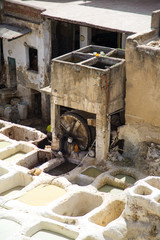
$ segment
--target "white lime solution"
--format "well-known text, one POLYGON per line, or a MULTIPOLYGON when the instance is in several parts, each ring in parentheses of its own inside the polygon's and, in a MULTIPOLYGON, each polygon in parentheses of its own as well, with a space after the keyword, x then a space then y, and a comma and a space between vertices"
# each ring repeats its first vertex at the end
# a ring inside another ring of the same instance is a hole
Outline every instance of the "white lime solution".
POLYGON ((71 238, 69 238, 60 234, 46 230, 41 230, 39 231, 32 236, 31 239, 47 240, 54 240, 52 239, 57 240, 71 240, 71 238))
POLYGON ((0 196, 6 196, 4 197, 8 196, 6 197, 11 196, 15 194, 21 190, 21 189, 25 187, 22 186, 17 186, 15 187, 10 189, 2 193, 0 193, 0 196))
POLYGON ((13 221, 5 219, 0 219, 0 239, 4 240, 8 240, 9 238, 10 237, 19 232, 20 230, 21 225, 13 221))
POLYGON ((0 149, 2 149, 12 144, 11 143, 11 142, 6 141, 2 140, 0 140, 0 149))
POLYGON ((14 154, 7 157, 2 160, 4 160, 8 162, 16 160, 19 160, 27 153, 23 152, 18 152, 14 154))

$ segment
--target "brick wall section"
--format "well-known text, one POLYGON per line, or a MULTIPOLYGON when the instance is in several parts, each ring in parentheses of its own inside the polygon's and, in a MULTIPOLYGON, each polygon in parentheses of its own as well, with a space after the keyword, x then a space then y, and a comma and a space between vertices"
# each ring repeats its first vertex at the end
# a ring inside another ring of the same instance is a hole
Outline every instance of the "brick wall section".
POLYGON ((9 1, 5 1, 4 6, 4 14, 5 14, 16 17, 27 20, 32 21, 37 23, 42 21, 41 14, 41 13, 45 11, 45 9, 40 8, 33 6, 25 4, 27 3, 22 3, 10 1, 8 0, 9 1))

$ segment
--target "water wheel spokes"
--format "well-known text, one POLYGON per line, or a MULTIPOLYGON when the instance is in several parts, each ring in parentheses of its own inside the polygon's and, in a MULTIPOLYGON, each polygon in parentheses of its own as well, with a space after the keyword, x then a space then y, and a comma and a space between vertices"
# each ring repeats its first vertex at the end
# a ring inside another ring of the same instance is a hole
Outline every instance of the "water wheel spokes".
POLYGON ((88 147, 90 143, 91 139, 90 132, 88 127, 87 124, 83 118, 76 114, 71 112, 67 112, 61 116, 61 126, 62 134, 64 134, 68 136, 66 137, 71 137, 76 144, 77 144, 80 150, 86 150, 88 147))

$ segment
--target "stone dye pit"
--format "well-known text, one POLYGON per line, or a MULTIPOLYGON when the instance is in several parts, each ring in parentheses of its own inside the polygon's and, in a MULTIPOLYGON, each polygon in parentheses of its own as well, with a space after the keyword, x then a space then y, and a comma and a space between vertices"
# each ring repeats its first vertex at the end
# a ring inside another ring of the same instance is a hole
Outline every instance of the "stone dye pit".
POLYGON ((34 206, 38 206, 47 205, 48 203, 53 201, 64 195, 66 192, 64 189, 53 185, 46 184, 42 184, 29 191, 22 196, 18 199, 17 200, 22 202, 26 204, 28 204, 34 206))
POLYGON ((122 191, 124 190, 117 187, 113 187, 115 186, 105 184, 105 185, 98 189, 100 192, 112 193, 113 194, 118 194, 122 192, 124 192, 122 191))
POLYGON ((66 237, 60 234, 46 230, 42 230, 40 231, 39 231, 32 236, 31 239, 35 239, 46 240, 53 240, 51 239, 58 240, 65 240, 69 239, 67 240, 72 239, 67 237, 66 237))
POLYGON ((6 240, 10 237, 11 237, 15 234, 19 232, 18 231, 20 230, 20 225, 17 223, 13 221, 6 219, 0 219, 0 233, 1 239, 6 240))
POLYGON ((153 239, 158 240, 160 235, 159 213, 160 195, 160 177, 150 177, 144 178, 145 175, 134 168, 123 167, 107 164, 102 167, 93 165, 94 159, 87 157, 83 163, 67 169, 63 172, 55 171, 59 167, 63 169, 64 164, 66 160, 59 156, 55 156, 50 150, 43 150, 39 148, 31 143, 23 141, 17 141, 6 136, 0 133, 0 141, 2 144, 0 150, 0 235, 5 240, 35 240, 49 240, 53 239, 62 240, 68 239, 83 240, 124 240, 128 239, 139 240, 153 239), (18 158, 15 154, 24 153, 18 158), (5 143, 9 143, 5 147, 5 143), (11 159, 13 155, 15 159, 11 159))
POLYGON ((0 140, 0 149, 2 149, 10 145, 11 145, 11 143, 6 141, 0 140))
POLYGON ((99 174, 100 175, 103 171, 100 170, 95 167, 88 167, 87 169, 81 172, 81 174, 86 175, 90 177, 96 178, 99 174))
POLYGON ((14 162, 14 163, 18 162, 22 159, 32 154, 33 152, 34 154, 34 148, 35 150, 34 146, 30 145, 25 145, 24 143, 20 143, 14 146, 9 144, 9 145, 7 148, 6 147, 4 151, 0 151, 0 160, 2 160, 8 162, 14 162))
POLYGON ((23 141, 30 142, 38 146, 43 144, 42 143, 45 141, 46 137, 46 135, 35 129, 29 127, 25 127, 21 125, 15 124, 4 124, 4 121, 0 120, 0 126, 3 126, 2 130, 0 127, 0 133, 1 133, 6 136, 17 141, 23 141))

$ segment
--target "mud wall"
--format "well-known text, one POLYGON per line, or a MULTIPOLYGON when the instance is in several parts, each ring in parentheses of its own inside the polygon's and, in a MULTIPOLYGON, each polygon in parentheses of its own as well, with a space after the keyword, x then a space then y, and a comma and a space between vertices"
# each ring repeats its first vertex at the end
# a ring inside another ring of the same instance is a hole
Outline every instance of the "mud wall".
POLYGON ((132 36, 127 39, 126 52, 126 72, 127 76, 126 93, 126 124, 136 123, 140 123, 160 127, 160 116, 158 113, 160 110, 160 90, 159 92, 160 85, 159 78, 160 60, 159 62, 160 56, 160 48, 150 46, 146 45, 153 40, 157 40, 158 35, 156 30, 148 33, 137 36, 132 36))
POLYGON ((110 113, 115 111, 123 107, 123 102, 125 71, 125 61, 119 62, 112 66, 109 70, 105 70, 93 68, 89 66, 81 65, 69 64, 59 60, 55 60, 52 64, 52 70, 51 74, 52 84, 52 94, 55 100, 55 104, 61 105, 93 113, 99 113, 104 114, 106 110, 108 103, 108 110, 110 113), (106 98, 109 91, 109 99, 106 98), (109 88, 107 90, 107 83, 109 88))

